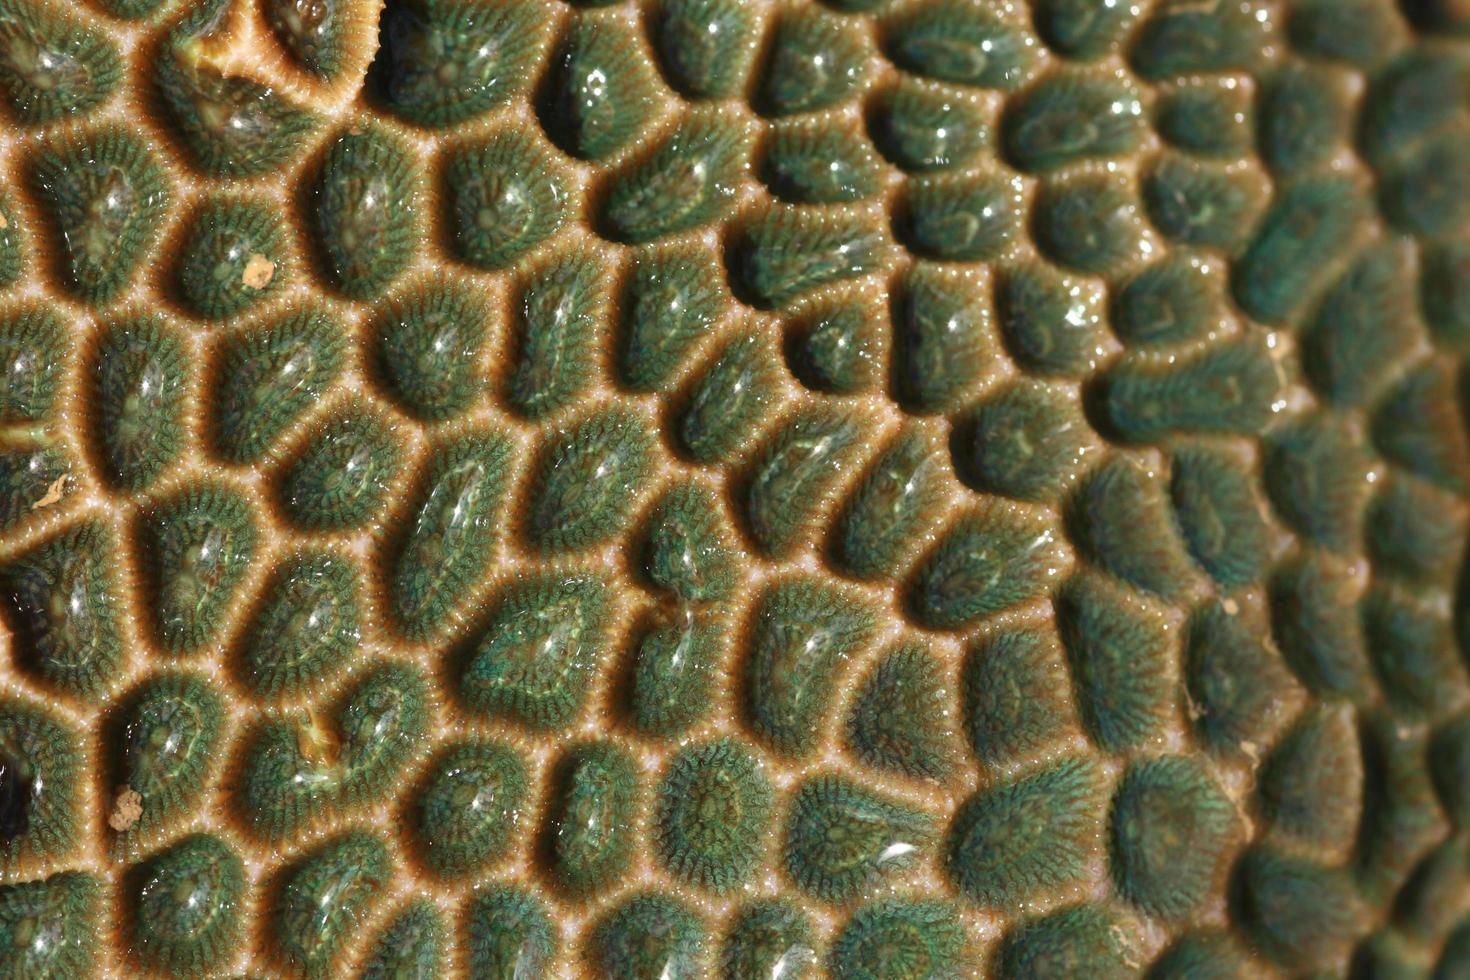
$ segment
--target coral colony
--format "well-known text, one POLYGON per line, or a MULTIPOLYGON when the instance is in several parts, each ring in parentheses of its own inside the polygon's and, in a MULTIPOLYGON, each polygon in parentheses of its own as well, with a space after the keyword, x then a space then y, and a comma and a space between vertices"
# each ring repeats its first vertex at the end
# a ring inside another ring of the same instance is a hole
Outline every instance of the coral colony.
POLYGON ((1470 508, 1470 2, 1442 0, 0 0, 0 978, 484 978, 488 980, 899 980, 1470 976, 1470 580, 1461 572, 1470 508))

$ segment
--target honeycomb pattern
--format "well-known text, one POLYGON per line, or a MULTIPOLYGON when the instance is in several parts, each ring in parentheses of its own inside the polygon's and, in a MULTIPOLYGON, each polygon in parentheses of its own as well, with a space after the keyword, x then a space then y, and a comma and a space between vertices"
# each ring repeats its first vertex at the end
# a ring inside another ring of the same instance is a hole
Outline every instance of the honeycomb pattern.
POLYGON ((1458 976, 1470 971, 1470 648, 1462 570, 1470 491, 1462 356, 1470 346, 1470 7, 1459 0, 664 0, 564 3, 541 0, 0 0, 0 583, 7 631, 0 666, 0 975, 731 978, 1458 976))

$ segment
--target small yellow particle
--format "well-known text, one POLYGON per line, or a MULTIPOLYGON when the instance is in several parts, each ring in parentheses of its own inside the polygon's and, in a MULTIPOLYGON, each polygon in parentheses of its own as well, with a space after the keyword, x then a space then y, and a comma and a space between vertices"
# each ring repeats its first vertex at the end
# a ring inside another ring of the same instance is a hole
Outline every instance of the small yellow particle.
POLYGON ((142 813, 142 796, 126 784, 119 788, 114 801, 113 809, 108 819, 108 824, 114 831, 121 832, 128 830, 138 821, 142 813))
POLYGON ((6 229, 8 226, 8 221, 6 217, 3 213, 0 213, 0 230, 6 229))
POLYGON ((242 278, 245 285, 255 289, 263 289, 270 283, 273 277, 275 266, 273 262, 262 254, 254 253, 249 258, 245 267, 242 278))
POLYGON ((44 508, 62 501, 65 484, 68 478, 68 474, 63 474, 50 484, 44 496, 31 505, 33 510, 44 508))

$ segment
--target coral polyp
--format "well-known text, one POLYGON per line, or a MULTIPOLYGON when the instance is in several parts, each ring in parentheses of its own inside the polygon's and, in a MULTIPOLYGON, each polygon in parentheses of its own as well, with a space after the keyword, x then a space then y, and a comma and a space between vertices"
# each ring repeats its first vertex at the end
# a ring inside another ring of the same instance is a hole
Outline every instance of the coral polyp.
POLYGON ((514 980, 965 980, 1458 977, 1470 971, 1470 3, 1440 0, 0 0, 0 980, 491 978, 514 980))

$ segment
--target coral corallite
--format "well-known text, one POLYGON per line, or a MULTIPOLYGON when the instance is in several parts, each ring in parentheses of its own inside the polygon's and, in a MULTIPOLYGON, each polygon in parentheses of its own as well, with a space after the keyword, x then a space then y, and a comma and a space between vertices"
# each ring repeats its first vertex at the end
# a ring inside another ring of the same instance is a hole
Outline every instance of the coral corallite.
POLYGON ((0 0, 0 980, 347 978, 534 980, 891 980, 1470 976, 1470 362, 1470 4, 1462 0, 0 0))

